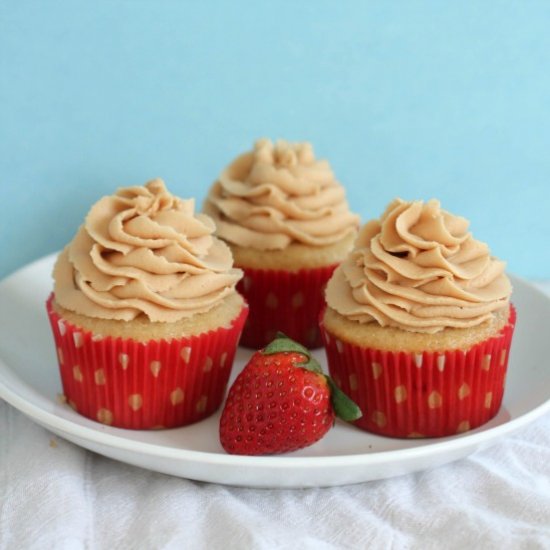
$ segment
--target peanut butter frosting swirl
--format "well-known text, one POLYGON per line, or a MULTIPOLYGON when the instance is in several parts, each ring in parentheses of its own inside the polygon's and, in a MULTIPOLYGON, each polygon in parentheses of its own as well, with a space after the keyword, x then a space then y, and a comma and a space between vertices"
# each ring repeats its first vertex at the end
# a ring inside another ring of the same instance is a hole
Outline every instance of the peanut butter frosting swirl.
POLYGON ((343 187, 336 179, 327 161, 316 159, 310 143, 288 143, 280 140, 274 145, 270 140, 262 139, 256 143, 253 150, 240 156, 224 170, 210 190, 204 209, 215 221, 218 235, 225 240, 236 245, 262 250, 282 250, 292 243, 301 243, 312 246, 323 246, 335 243, 357 231, 360 218, 350 212, 343 187))
POLYGON ((225 243, 213 236, 215 225, 207 215, 194 213, 194 200, 183 200, 170 194, 162 180, 156 179, 143 186, 121 188, 114 195, 104 197, 94 204, 72 242, 61 252, 54 269, 55 299, 63 308, 92 317, 129 321, 144 313, 152 322, 171 322, 210 310, 233 291, 243 272, 234 268, 231 251, 225 243))
POLYGON ((464 328, 476 326, 491 319, 494 312, 508 305, 512 289, 505 271, 505 263, 491 256, 487 245, 474 239, 468 231, 469 221, 442 210, 438 200, 408 202, 398 199, 390 203, 380 220, 372 220, 361 229, 354 250, 334 274, 327 287, 326 296, 328 305, 346 318, 363 323, 377 322, 380 326, 391 326, 412 332, 435 333, 449 327, 464 328))

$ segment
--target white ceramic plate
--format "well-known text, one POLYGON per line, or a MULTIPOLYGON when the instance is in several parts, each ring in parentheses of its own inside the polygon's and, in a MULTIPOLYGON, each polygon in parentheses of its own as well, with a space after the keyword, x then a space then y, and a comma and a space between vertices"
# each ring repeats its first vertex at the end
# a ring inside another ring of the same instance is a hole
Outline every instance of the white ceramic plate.
MULTIPOLYGON (((196 480, 251 487, 305 487, 342 485, 389 477, 429 468, 455 460, 494 443, 501 437, 521 428, 550 409, 550 372, 547 361, 548 336, 547 327, 550 322, 550 299, 526 282, 514 278, 514 302, 518 311, 518 322, 511 355, 504 403, 498 415, 489 423, 466 434, 435 440, 399 440, 371 435, 345 423, 338 423, 323 440, 308 448, 291 454, 265 457, 244 457, 225 454, 218 441, 218 415, 188 427, 163 431, 132 431, 104 426, 82 417, 58 400, 61 389, 53 343, 44 304, 51 289, 51 272, 54 259, 52 255, 26 266, 0 283, 0 397, 49 430, 83 447, 112 458, 148 469, 196 480)), ((239 349, 233 373, 239 372, 252 352, 239 349)), ((325 364, 324 354, 321 350, 315 354, 325 364)))

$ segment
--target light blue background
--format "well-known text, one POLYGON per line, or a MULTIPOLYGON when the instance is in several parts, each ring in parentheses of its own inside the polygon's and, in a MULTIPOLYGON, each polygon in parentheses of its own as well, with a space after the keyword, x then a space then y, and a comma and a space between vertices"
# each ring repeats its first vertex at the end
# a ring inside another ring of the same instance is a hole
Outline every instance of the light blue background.
POLYGON ((260 136, 312 141, 318 155, 329 159, 339 179, 347 186, 350 202, 364 220, 379 215, 394 195, 409 199, 439 197, 446 208, 471 219, 474 236, 489 243, 495 254, 509 261, 509 270, 527 277, 550 278, 550 2, 457 1, 409 2, 230 1, 226 2, 112 1, 3 1, 0 11, 0 276, 64 245, 70 239, 93 201, 117 188, 161 175, 174 193, 202 201, 209 185, 224 166, 260 136))

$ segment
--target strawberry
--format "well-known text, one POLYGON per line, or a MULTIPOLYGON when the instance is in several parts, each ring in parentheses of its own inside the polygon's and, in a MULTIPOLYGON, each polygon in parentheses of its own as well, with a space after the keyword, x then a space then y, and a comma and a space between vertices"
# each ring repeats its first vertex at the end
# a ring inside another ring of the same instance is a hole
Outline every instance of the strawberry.
POLYGON ((362 415, 356 404, 347 397, 321 369, 319 364, 306 348, 279 332, 276 338, 267 346, 253 355, 230 389, 220 420, 220 441, 227 453, 245 455, 258 455, 282 453, 296 450, 310 445, 321 439, 333 425, 336 415, 347 421, 354 421, 362 415))

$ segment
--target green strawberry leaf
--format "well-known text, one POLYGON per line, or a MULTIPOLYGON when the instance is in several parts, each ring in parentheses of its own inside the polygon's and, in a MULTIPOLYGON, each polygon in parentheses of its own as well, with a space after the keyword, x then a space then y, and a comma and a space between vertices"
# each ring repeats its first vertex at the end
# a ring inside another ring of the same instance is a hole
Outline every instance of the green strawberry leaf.
POLYGON ((317 373, 322 373, 322 370, 317 360, 312 356, 307 348, 295 341, 291 339, 281 332, 277 332, 275 339, 263 349, 262 354, 267 355, 289 352, 299 353, 305 356, 306 360, 294 365, 317 373))
POLYGON ((323 374, 322 368, 318 362, 314 357, 310 356, 309 356, 307 362, 295 364, 295 366, 302 368, 304 368, 308 370, 319 374, 323 374))
POLYGON ((264 348, 262 352, 265 355, 270 355, 278 353, 291 352, 295 352, 300 353, 309 357, 310 355, 309 350, 297 342, 291 339, 281 332, 277 332, 275 339, 264 348))
POLYGON ((331 391, 331 402, 336 415, 343 420, 347 422, 352 422, 362 417, 362 412, 355 402, 348 397, 334 382, 329 376, 326 376, 327 381, 331 391))

